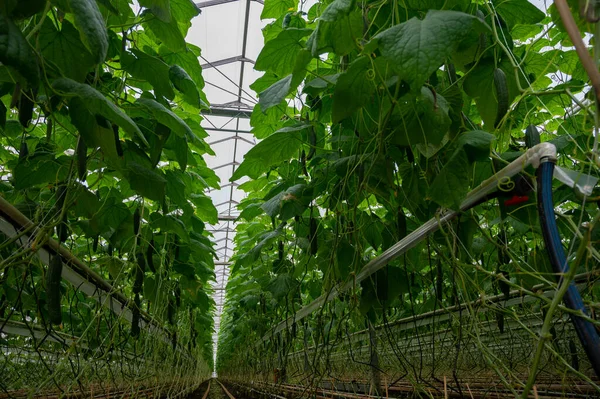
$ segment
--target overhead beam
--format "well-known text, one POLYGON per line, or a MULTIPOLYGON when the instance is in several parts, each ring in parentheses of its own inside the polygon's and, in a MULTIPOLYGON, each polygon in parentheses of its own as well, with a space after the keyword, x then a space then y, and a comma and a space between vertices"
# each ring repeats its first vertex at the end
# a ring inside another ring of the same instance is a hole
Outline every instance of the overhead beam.
MULTIPOLYGON (((195 3, 197 7, 201 9, 219 5, 224 4, 240 1, 241 0, 209 0, 207 1, 206 1, 195 3)), ((264 0, 251 0, 260 4, 264 4, 264 0)))
POLYGON ((256 62, 255 61, 240 55, 219 60, 205 63, 201 65, 202 69, 216 68, 216 67, 236 62, 248 62, 253 64, 256 62))
POLYGON ((218 220, 221 221, 235 221, 237 218, 237 216, 229 215, 225 215, 221 216, 218 216, 218 220))
POLYGON ((214 107, 210 107, 208 112, 203 113, 203 115, 210 116, 220 116, 234 118, 245 118, 250 119, 252 112, 251 110, 246 110, 227 108, 214 107))

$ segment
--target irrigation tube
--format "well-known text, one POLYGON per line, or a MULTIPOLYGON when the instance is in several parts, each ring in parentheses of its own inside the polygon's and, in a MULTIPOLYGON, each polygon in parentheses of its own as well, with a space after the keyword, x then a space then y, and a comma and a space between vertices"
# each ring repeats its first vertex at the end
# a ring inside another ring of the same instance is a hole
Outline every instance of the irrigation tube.
MULTIPOLYGON (((541 159, 537 173, 538 195, 537 194, 539 216, 545 245, 554 271, 559 277, 568 272, 569 268, 558 230, 554 214, 554 208, 552 188, 552 181, 555 167, 554 159, 541 159)), ((592 323, 578 316, 571 314, 570 316, 575 329, 587 356, 597 376, 600 377, 600 337, 592 323)), ((570 309, 579 310, 585 314, 587 314, 581 295, 572 281, 564 298, 565 305, 570 309)))
POLYGON ((498 189, 499 184, 516 175, 530 165, 536 168, 540 166, 541 160, 556 160, 556 147, 549 143, 540 143, 529 149, 522 155, 468 193, 458 210, 448 210, 440 211, 437 216, 431 219, 365 265, 355 278, 343 284, 333 288, 329 293, 322 295, 309 304, 302 308, 293 316, 281 322, 263 336, 262 341, 267 341, 274 335, 291 326, 295 323, 303 319, 322 306, 335 298, 341 293, 356 286, 416 245, 430 234, 436 231, 443 225, 453 219, 461 213, 479 204, 484 198, 498 189))

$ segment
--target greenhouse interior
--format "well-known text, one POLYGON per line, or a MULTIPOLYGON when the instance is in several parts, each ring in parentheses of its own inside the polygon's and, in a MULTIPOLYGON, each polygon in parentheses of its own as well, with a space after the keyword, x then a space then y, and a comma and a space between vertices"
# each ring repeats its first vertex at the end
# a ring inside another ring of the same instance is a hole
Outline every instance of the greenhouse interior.
POLYGON ((78 0, 0 0, 0 399, 154 399, 600 398, 600 0, 78 0))

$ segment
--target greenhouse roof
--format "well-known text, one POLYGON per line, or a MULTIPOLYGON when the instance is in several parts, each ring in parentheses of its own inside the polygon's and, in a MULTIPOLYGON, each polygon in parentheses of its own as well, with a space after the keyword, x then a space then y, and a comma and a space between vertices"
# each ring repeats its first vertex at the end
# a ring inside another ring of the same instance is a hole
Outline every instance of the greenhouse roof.
POLYGON ((221 180, 221 188, 209 193, 219 213, 219 224, 208 227, 212 232, 219 260, 215 263, 216 281, 214 285, 214 299, 216 303, 215 320, 214 347, 216 352, 218 330, 225 298, 225 290, 229 273, 229 261, 233 251, 233 240, 235 236, 235 220, 238 215, 236 206, 245 195, 238 187, 241 181, 231 182, 230 179, 235 169, 241 162, 245 153, 255 144, 255 138, 250 132, 249 116, 257 102, 256 95, 249 87, 262 73, 254 70, 254 63, 263 45, 261 28, 266 24, 259 19, 264 4, 262 0, 210 0, 196 3, 203 12, 194 19, 186 40, 202 48, 201 61, 204 79, 206 83, 204 90, 211 104, 210 111, 203 112, 203 126, 210 135, 206 140, 215 152, 215 156, 205 156, 206 164, 215 171, 221 180))

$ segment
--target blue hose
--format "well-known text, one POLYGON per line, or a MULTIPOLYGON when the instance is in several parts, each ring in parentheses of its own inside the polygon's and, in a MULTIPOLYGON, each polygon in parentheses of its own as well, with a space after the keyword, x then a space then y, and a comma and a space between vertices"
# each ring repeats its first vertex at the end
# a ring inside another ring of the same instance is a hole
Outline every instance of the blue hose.
MULTIPOLYGON (((552 186, 554 168, 555 166, 553 162, 542 160, 537 172, 538 196, 537 194, 539 216, 542 229, 543 237, 554 272, 559 275, 567 273, 569 268, 558 230, 554 214, 554 208, 552 186)), ((600 337, 594 325, 590 322, 580 317, 570 314, 570 317, 583 348, 597 376, 600 377, 600 337)), ((576 311, 580 310, 587 315, 582 298, 575 285, 572 281, 563 299, 567 307, 576 311)))

